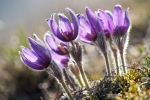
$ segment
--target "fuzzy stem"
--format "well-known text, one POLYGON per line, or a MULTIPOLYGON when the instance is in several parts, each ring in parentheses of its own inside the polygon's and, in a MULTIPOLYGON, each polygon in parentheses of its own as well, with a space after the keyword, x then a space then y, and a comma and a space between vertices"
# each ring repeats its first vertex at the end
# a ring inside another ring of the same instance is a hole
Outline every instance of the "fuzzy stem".
POLYGON ((120 52, 121 60, 123 68, 123 72, 126 73, 125 63, 124 59, 124 55, 123 52, 120 52))
POLYGON ((61 84, 66 92, 70 99, 71 100, 73 100, 73 98, 69 90, 64 82, 65 81, 60 81, 61 84))
POLYGON ((107 53, 103 53, 104 57, 107 70, 108 77, 109 76, 111 76, 111 73, 109 63, 108 57, 107 53))
POLYGON ((84 86, 82 82, 80 74, 79 76, 76 76, 77 79, 81 87, 85 87, 84 86))
POLYGON ((87 88, 90 88, 90 86, 87 79, 84 71, 82 65, 78 65, 79 67, 80 72, 84 82, 87 88))
POLYGON ((63 72, 65 77, 69 84, 72 88, 74 91, 75 89, 75 88, 72 82, 71 81, 71 80, 66 71, 66 69, 63 69, 63 72))
POLYGON ((117 60, 118 56, 117 58, 117 52, 114 51, 113 53, 114 57, 115 64, 117 72, 117 75, 120 75, 120 72, 118 64, 118 58, 117 60))

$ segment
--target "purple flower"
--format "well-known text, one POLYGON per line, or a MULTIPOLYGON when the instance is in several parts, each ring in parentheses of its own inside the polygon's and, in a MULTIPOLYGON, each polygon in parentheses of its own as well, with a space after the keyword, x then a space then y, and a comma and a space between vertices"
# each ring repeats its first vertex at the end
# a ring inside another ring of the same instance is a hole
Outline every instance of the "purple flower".
POLYGON ((110 38, 111 34, 112 36, 112 37, 118 48, 118 49, 122 51, 124 49, 124 45, 126 41, 128 36, 128 32, 130 28, 131 24, 128 12, 129 9, 127 8, 124 13, 122 10, 122 7, 120 5, 116 5, 114 8, 114 11, 112 15, 112 13, 108 11, 98 10, 97 15, 101 20, 100 24, 104 33, 107 38, 110 38))
POLYGON ((36 41, 33 39, 29 37, 28 39, 30 46, 31 49, 21 46, 21 50, 23 51, 19 52, 21 60, 25 63, 24 64, 28 66, 33 69, 38 70, 42 70, 46 68, 50 65, 51 61, 51 56, 47 48, 41 40, 34 34, 34 35, 36 39, 36 41))
POLYGON ((77 19, 74 12, 70 9, 68 8, 65 9, 70 13, 72 19, 72 23, 71 24, 69 20, 65 15, 61 14, 58 14, 59 20, 59 27, 58 25, 54 17, 55 17, 55 14, 53 14, 50 16, 52 17, 46 20, 55 36, 61 40, 65 42, 68 42, 76 39, 78 35, 79 27, 77 19))
POLYGON ((59 40, 50 33, 48 32, 46 33, 44 39, 45 37, 45 42, 50 49, 56 53, 60 55, 64 55, 68 54, 67 46, 70 44, 67 42, 63 42, 59 40))
POLYGON ((97 38, 97 34, 101 31, 101 27, 99 25, 98 20, 95 14, 87 7, 86 8, 86 13, 88 20, 82 15, 80 14, 77 15, 78 21, 79 19, 80 26, 79 35, 79 39, 84 42, 91 44, 93 44, 93 43, 96 39, 97 38))
POLYGON ((126 9, 124 13, 122 10, 122 7, 120 5, 116 5, 114 8, 113 17, 113 22, 115 27, 113 35, 112 35, 115 42, 117 46, 121 53, 122 51, 123 53, 125 43, 128 43, 126 42, 129 34, 128 33, 130 29, 131 24, 128 12, 129 8, 126 9))
POLYGON ((69 58, 67 55, 59 55, 52 51, 50 51, 52 58, 55 62, 60 68, 66 68, 68 66, 69 58))
POLYGON ((129 8, 126 9, 124 13, 122 10, 122 9, 121 5, 117 5, 114 7, 113 18, 113 22, 115 27, 115 31, 113 32, 118 31, 119 28, 120 34, 126 34, 129 28, 131 23, 130 20, 128 12, 129 8))

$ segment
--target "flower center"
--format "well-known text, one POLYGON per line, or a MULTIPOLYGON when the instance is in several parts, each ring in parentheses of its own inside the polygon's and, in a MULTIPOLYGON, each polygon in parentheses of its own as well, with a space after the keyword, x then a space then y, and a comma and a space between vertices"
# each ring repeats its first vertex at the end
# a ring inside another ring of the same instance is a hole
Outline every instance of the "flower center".
POLYGON ((67 53, 65 49, 62 47, 60 43, 59 42, 58 46, 61 51, 65 53, 67 53))

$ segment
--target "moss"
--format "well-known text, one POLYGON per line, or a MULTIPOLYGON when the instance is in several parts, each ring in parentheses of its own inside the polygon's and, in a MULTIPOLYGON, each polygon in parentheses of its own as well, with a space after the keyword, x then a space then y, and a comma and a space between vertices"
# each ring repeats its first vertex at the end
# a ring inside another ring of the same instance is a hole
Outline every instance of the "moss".
POLYGON ((139 85, 143 82, 143 77, 148 77, 148 73, 150 73, 149 69, 145 68, 140 68, 142 69, 137 68, 133 68, 128 71, 128 73, 127 73, 122 76, 104 77, 102 80, 94 82, 93 83, 92 87, 90 89, 86 89, 86 88, 82 90, 78 91, 77 90, 75 96, 74 94, 74 99, 79 100, 83 99, 84 97, 84 100, 144 100, 150 98, 150 89, 149 87, 150 85, 145 86, 143 85, 141 90, 145 91, 143 92, 139 92, 138 89, 139 85), (77 96, 78 98, 78 99, 76 98, 77 96), (145 74, 142 73, 144 72, 145 74))

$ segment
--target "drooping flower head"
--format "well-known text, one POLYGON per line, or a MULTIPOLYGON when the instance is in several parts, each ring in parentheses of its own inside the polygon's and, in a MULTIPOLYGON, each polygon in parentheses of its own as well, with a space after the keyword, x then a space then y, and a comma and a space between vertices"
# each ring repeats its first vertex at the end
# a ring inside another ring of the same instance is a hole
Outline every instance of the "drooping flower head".
POLYGON ((125 43, 129 43, 126 41, 128 40, 129 32, 131 24, 129 16, 129 8, 126 9, 124 13, 122 10, 122 7, 120 5, 116 5, 114 8, 113 17, 112 16, 114 25, 115 26, 113 35, 112 35, 115 42, 117 46, 121 53, 122 52, 123 52, 125 44, 125 43))
POLYGON ((58 39, 54 36, 52 36, 54 35, 49 32, 46 32, 44 38, 45 42, 50 49, 56 53, 60 55, 64 55, 68 54, 68 52, 67 48, 69 44, 68 42, 63 42, 58 39))
POLYGON ((30 49, 25 47, 21 46, 21 52, 19 53, 20 55, 21 60, 25 63, 24 64, 28 66, 33 69, 38 70, 42 70, 46 68, 50 65, 51 61, 51 56, 47 48, 41 40, 34 34, 34 36, 36 40, 33 39, 29 37, 28 40, 30 45, 30 49))
POLYGON ((86 12, 86 13, 88 20, 82 15, 80 14, 77 15, 77 17, 79 21, 80 26, 79 35, 79 39, 84 42, 91 44, 93 44, 95 41, 97 37, 97 34, 101 31, 101 27, 99 25, 98 20, 95 14, 87 7, 85 8, 86 12))
POLYGON ((68 8, 65 9, 69 12, 72 19, 72 24, 67 17, 63 14, 58 14, 59 20, 59 27, 55 19, 55 14, 53 14, 50 16, 52 17, 46 20, 50 27, 54 35, 61 40, 65 42, 68 42, 76 39, 78 35, 79 27, 77 19, 74 12, 70 9, 68 8))

